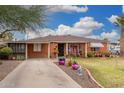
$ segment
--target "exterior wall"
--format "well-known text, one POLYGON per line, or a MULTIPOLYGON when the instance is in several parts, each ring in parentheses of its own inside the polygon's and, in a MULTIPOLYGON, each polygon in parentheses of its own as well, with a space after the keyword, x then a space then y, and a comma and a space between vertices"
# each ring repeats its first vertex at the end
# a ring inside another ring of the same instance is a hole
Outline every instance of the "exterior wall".
MULTIPOLYGON (((28 44, 27 46, 27 50, 28 58, 48 58, 48 44, 42 44, 41 47, 41 52, 34 52, 33 49, 33 44, 28 44)), ((58 48, 58 43, 50 43, 50 58, 57 58, 58 56, 57 50, 58 48)), ((80 57, 85 57, 85 43, 76 43, 79 45, 80 55, 81 53, 80 57)), ((104 47, 100 48, 98 52, 108 51, 108 44, 107 43, 103 43, 104 47)), ((91 51, 90 44, 89 42, 87 45, 87 52, 90 52, 91 51)), ((66 44, 64 44, 64 56, 66 57, 67 56, 66 49, 66 44)), ((69 49, 68 50, 69 52, 69 49)))
POLYGON ((101 43, 105 46, 101 48, 100 47, 100 52, 108 51, 108 44, 106 43, 101 43))
POLYGON ((48 44, 41 44, 41 52, 34 52, 33 49, 33 44, 27 44, 27 54, 28 58, 48 58, 48 44))
POLYGON ((87 52, 91 52, 90 42, 89 44, 88 42, 87 47, 87 52))
POLYGON ((50 43, 50 58, 56 58, 57 56, 57 52, 55 48, 55 47, 58 48, 58 44, 56 43, 50 43))
POLYGON ((80 45, 81 57, 85 57, 85 43, 81 43, 80 45))
MULTIPOLYGON (((101 47, 98 52, 103 52, 108 51, 108 43, 102 43, 104 46, 105 47, 101 47)), ((89 44, 88 42, 88 50, 87 48, 88 52, 91 52, 90 42, 89 44)))

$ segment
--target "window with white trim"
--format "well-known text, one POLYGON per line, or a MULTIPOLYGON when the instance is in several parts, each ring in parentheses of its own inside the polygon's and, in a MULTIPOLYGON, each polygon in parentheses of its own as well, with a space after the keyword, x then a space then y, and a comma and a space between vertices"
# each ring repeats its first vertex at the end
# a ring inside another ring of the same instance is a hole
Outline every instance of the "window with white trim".
POLYGON ((40 52, 41 50, 41 44, 34 44, 33 47, 33 51, 36 52, 40 52))

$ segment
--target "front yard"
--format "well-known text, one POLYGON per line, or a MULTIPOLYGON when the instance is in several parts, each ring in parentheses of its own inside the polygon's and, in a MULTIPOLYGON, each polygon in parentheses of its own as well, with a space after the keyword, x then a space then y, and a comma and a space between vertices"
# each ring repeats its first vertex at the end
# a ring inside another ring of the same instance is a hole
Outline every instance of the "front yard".
POLYGON ((8 61, 2 60, 0 60, 0 81, 3 79, 13 70, 22 62, 20 61, 14 61, 12 60, 13 61, 6 60, 8 61))
POLYGON ((124 87, 124 58, 76 58, 77 62, 83 67, 84 67, 88 68, 93 76, 96 80, 98 82, 103 86, 106 87, 110 88, 111 87, 124 87))

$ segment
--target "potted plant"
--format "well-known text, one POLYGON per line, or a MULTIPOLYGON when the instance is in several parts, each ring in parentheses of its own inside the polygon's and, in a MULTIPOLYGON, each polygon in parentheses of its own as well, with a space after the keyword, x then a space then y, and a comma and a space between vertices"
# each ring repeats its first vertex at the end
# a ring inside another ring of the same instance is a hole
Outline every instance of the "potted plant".
POLYGON ((71 54, 68 55, 69 59, 67 65, 70 66, 72 66, 72 59, 71 54))
POLYGON ((75 70, 77 70, 79 66, 75 60, 72 65, 72 69, 75 70))
POLYGON ((0 58, 3 59, 9 59, 9 57, 12 53, 13 52, 11 48, 9 47, 5 47, 1 49, 0 50, 0 58))
POLYGON ((59 57, 59 62, 58 60, 59 65, 65 65, 65 58, 63 57, 59 57))
POLYGON ((69 65, 67 66, 72 66, 72 60, 69 60, 67 64, 69 65))

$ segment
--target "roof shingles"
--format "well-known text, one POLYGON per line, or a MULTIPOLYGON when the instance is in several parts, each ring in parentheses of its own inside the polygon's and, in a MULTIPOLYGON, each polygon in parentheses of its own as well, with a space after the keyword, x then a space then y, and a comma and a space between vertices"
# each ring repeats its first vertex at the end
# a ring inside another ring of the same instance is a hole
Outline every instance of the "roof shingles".
POLYGON ((104 40, 93 39, 81 37, 69 35, 60 35, 52 36, 54 35, 50 35, 45 37, 40 37, 36 38, 23 41, 16 41, 16 43, 35 43, 39 42, 37 43, 42 42, 40 43, 44 42, 42 43, 47 42, 73 42, 71 43, 76 42, 107 42, 104 40))

